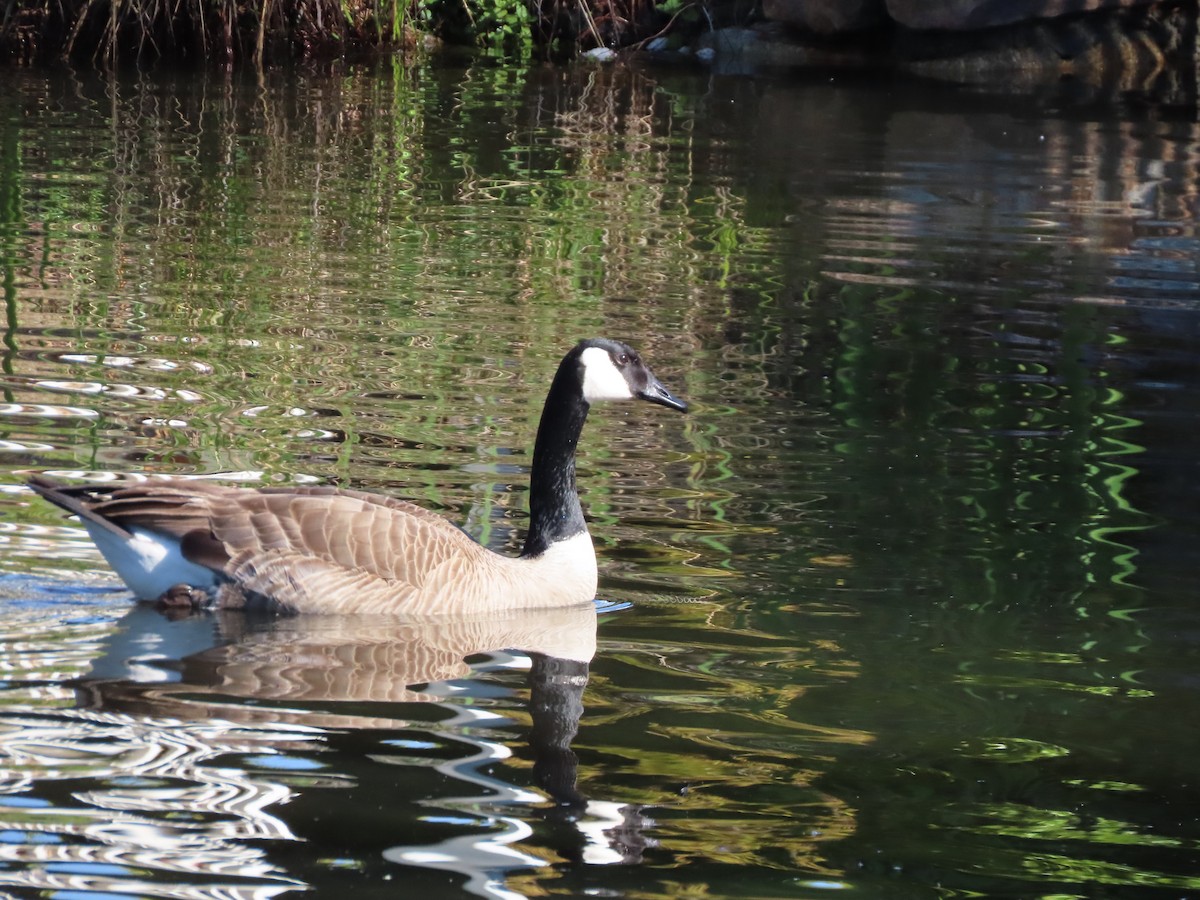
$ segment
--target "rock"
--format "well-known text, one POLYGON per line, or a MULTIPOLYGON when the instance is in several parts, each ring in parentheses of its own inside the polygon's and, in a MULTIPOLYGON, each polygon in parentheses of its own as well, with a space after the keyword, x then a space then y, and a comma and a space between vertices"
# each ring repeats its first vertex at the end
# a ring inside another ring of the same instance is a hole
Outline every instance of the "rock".
POLYGON ((1150 0, 998 0, 761 0, 765 19, 799 27, 818 35, 834 35, 877 27, 891 21, 915 30, 976 30, 1088 11, 1148 4, 1150 0))
MULTIPOLYGON (((1084 8, 1091 12, 1106 8, 1123 7, 1146 4, 1150 0, 1089 0, 1085 5, 1076 0, 885 0, 887 14, 898 23, 915 30, 975 30, 1080 12, 1084 8)), ((858 0, 848 0, 846 6, 859 6, 858 0)))
POLYGON ((717 53, 726 56, 743 54, 752 48, 759 40, 758 34, 754 29, 739 27, 729 27, 703 33, 696 44, 698 56, 701 50, 707 50, 712 51, 708 58, 717 53))
MULTIPOLYGON (((856 35, 818 35, 781 22, 760 23, 751 30, 728 29, 707 34, 697 46, 712 46, 718 54, 713 67, 787 66, 905 73, 972 84, 1008 84, 1026 89, 1036 85, 1054 85, 1066 79, 1088 91, 1143 91, 1165 101, 1194 109, 1196 85, 1200 82, 1200 46, 1196 39, 1200 7, 1196 0, 953 0, 880 0, 907 20, 856 35), (1075 9, 1082 2, 1101 9, 1092 12, 1075 9), (1026 20, 1001 24, 1021 16, 1026 20)), ((792 0, 815 10, 828 0, 792 0)), ((767 3, 782 4, 790 0, 763 0, 767 3)), ((848 5, 857 5, 861 0, 846 0, 848 5)))
POLYGON ((611 49, 606 47, 596 47, 582 54, 584 58, 592 62, 599 63, 609 63, 616 59, 617 53, 611 49))
POLYGON ((870 28, 884 23, 887 17, 884 0, 761 0, 764 17, 768 20, 787 23, 821 35, 830 35, 870 28))
POLYGON ((752 71, 757 66, 856 68, 869 64, 878 58, 854 46, 842 46, 840 42, 826 42, 819 40, 798 41, 790 27, 779 23, 761 23, 749 28, 733 26, 702 33, 693 47, 683 46, 677 51, 681 55, 694 55, 703 60, 716 62, 721 72, 752 71), (706 50, 712 51, 713 57, 701 52, 706 50))

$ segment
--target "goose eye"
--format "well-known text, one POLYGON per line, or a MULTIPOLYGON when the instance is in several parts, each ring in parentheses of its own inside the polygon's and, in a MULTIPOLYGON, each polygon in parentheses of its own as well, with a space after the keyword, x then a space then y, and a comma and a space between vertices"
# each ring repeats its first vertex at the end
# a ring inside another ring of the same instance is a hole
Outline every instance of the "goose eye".
POLYGON ((618 363, 623 366, 627 365, 631 359, 627 353, 621 353, 618 357, 618 363))

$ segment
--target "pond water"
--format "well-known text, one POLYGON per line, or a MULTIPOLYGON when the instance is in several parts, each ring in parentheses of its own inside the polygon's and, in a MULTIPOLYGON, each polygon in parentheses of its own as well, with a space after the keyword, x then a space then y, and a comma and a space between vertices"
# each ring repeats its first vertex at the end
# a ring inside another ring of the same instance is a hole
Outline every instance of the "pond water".
POLYGON ((695 69, 510 67, 477 61, 241 79, 9 73, 0 100, 0 245, 6 314, 0 360, 0 893, 52 897, 273 898, 306 889, 392 897, 1176 897, 1200 895, 1200 612, 1195 591, 1200 570, 1200 134, 1193 97, 1063 87, 1011 96, 930 83, 716 74, 695 69), (693 410, 684 418, 652 406, 594 408, 581 442, 580 483, 602 567, 599 609, 474 620, 173 617, 133 602, 76 526, 23 488, 29 472, 101 480, 123 475, 205 475, 248 484, 300 481, 383 491, 439 510, 496 551, 514 552, 523 537, 529 451, 548 378, 565 349, 590 334, 628 339, 693 410))

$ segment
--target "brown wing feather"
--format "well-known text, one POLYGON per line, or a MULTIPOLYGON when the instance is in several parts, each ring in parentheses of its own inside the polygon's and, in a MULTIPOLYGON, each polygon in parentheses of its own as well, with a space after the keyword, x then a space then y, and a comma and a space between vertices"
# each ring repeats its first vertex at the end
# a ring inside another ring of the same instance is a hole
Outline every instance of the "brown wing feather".
POLYGON ((167 534, 182 540, 192 532, 208 533, 208 515, 203 501, 206 496, 231 489, 202 482, 162 480, 128 483, 117 486, 90 484, 67 486, 40 476, 33 476, 29 484, 49 501, 80 517, 114 530, 127 532, 130 527, 138 526, 167 534))
POLYGON ((430 575, 449 561, 465 557, 484 558, 490 554, 444 518, 412 504, 357 492, 317 491, 302 489, 262 492, 232 489, 208 500, 211 533, 240 564, 273 550, 291 558, 308 558, 418 589, 424 587, 430 575))
POLYGON ((235 488, 194 480, 156 480, 113 487, 90 485, 56 488, 59 497, 43 494, 64 508, 126 530, 136 526, 178 537, 185 557, 222 573, 246 595, 257 595, 294 610, 399 609, 418 597, 424 606, 465 571, 484 579, 499 559, 440 516, 411 503, 362 492, 323 487, 235 488))
POLYGON ((236 587, 221 597, 221 606, 235 606, 262 596, 279 607, 293 612, 360 613, 407 611, 424 596, 420 589, 404 582, 388 581, 362 569, 346 569, 324 559, 283 551, 268 551, 264 553, 248 553, 231 560, 228 571, 236 587))

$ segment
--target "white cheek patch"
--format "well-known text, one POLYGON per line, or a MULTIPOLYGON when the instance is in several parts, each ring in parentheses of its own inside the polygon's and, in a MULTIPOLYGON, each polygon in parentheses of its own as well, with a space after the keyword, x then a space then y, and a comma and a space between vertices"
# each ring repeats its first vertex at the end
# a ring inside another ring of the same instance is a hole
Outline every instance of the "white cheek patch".
POLYGON ((589 347, 583 351, 580 358, 584 367, 583 388, 583 398, 590 403, 601 401, 633 399, 633 394, 623 375, 616 367, 607 351, 599 347, 589 347))

